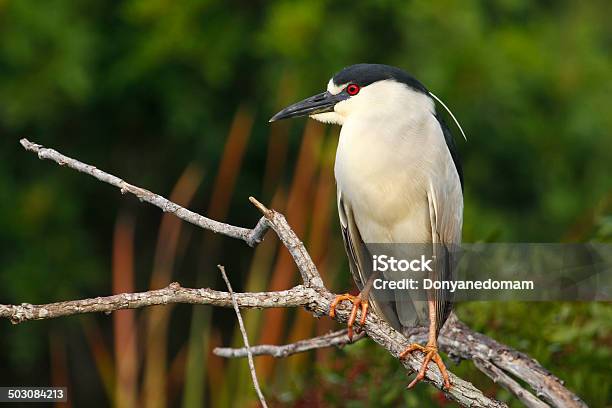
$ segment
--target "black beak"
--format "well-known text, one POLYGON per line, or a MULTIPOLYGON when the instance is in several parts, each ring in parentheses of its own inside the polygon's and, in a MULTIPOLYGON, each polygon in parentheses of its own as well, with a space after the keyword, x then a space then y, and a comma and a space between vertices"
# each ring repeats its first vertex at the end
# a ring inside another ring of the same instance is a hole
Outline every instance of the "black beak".
POLYGON ((288 118, 304 116, 333 111, 335 104, 349 97, 343 92, 336 95, 327 92, 323 92, 296 103, 282 110, 273 116, 269 121, 270 122, 288 118))

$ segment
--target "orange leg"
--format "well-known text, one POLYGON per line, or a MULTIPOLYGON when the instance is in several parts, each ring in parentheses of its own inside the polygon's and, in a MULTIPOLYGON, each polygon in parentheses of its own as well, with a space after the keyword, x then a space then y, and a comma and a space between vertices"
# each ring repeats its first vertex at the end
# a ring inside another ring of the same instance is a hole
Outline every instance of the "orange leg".
POLYGON ((346 300, 351 301, 353 305, 347 325, 348 329, 348 336, 351 341, 353 337, 353 326, 356 320, 358 310, 361 309, 361 317, 359 323, 362 327, 365 323, 365 322, 369 305, 367 298, 367 294, 364 298, 363 292, 356 296, 348 294, 337 295, 332 303, 331 302, 329 316, 334 318, 336 313, 336 308, 341 301, 346 300))
POLYGON ((356 320, 358 310, 361 309, 361 317, 359 323, 362 328, 365 323, 369 306, 368 300, 369 292, 371 291, 375 278, 379 275, 376 273, 372 273, 364 285, 360 293, 356 296, 348 294, 337 295, 330 306, 329 316, 334 318, 336 314, 336 309, 340 302, 347 300, 351 301, 353 305, 350 316, 347 323, 348 331, 348 337, 352 342, 353 336, 353 326, 356 320))
POLYGON ((434 303, 435 302, 429 301, 429 316, 430 320, 429 337, 427 344, 425 346, 415 343, 408 346, 400 355, 400 359, 404 358, 409 354, 417 350, 421 351, 424 355, 424 361, 417 375, 414 379, 408 386, 408 388, 412 388, 420 381, 424 379, 429 362, 432 361, 437 365, 443 378, 444 386, 445 389, 449 389, 451 385, 447 370, 438 352, 436 330, 436 317, 434 303))

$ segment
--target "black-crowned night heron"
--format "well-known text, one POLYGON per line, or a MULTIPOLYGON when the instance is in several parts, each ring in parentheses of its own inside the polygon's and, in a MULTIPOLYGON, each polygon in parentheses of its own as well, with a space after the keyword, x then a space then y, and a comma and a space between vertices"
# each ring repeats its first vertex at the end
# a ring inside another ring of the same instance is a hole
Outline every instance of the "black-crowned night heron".
MULTIPOLYGON (((412 344, 401 354, 401 358, 418 349, 425 354, 424 363, 409 388, 424 378, 428 363, 434 360, 443 375, 445 387, 450 387, 449 377, 437 349, 437 336, 451 309, 451 301, 439 292, 426 293, 424 298, 410 300, 405 290, 395 290, 395 299, 373 298, 371 291, 375 275, 372 271, 372 256, 368 252, 368 243, 394 244, 413 243, 447 246, 459 245, 461 240, 463 204, 461 166, 451 133, 436 112, 435 99, 442 103, 419 82, 401 69, 379 64, 358 64, 343 69, 328 82, 327 91, 294 104, 276 114, 270 121, 306 115, 316 120, 342 126, 336 155, 335 172, 339 218, 352 274, 361 292, 357 297, 347 294, 338 296, 332 304, 330 315, 334 316, 336 306, 343 300, 350 300, 354 306, 348 324, 350 337, 359 308, 363 325, 369 305, 390 324, 398 330, 421 325, 430 327, 427 345, 412 344)), ((451 276, 452 260, 447 256, 436 263, 437 277, 447 279, 451 276)))

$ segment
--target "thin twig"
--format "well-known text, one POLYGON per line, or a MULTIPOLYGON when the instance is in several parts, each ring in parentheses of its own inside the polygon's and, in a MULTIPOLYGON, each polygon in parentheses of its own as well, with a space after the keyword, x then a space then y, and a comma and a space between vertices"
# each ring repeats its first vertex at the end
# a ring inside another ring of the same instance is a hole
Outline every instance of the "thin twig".
POLYGON ((230 295, 235 312, 237 317, 240 330, 241 331, 247 354, 249 367, 252 378, 252 381, 262 407, 267 408, 267 404, 259 385, 252 354, 250 348, 248 338, 238 304, 229 280, 226 274, 225 269, 222 265, 217 265, 225 282, 230 295))
MULTIPOLYGON (((348 337, 348 330, 344 329, 320 336, 284 345, 259 345, 250 347, 250 353, 254 356, 268 355, 277 358, 283 358, 295 354, 332 346, 339 347, 343 347, 365 338, 365 333, 362 332, 354 336, 352 342, 348 337)), ((213 350, 214 355, 226 358, 235 358, 246 357, 249 351, 245 348, 234 348, 218 347, 213 350)))

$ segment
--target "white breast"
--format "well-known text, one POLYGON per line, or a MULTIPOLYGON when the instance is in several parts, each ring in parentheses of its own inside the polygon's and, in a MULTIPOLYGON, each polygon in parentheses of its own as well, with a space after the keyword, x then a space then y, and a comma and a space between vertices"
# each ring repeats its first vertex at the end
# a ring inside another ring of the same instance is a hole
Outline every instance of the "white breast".
POLYGON ((365 118, 352 118, 346 121, 341 130, 335 165, 335 178, 344 200, 352 209, 363 240, 367 243, 384 243, 431 242, 431 228, 427 193, 430 183, 444 182, 443 178, 448 172, 450 157, 439 123, 430 111, 413 112, 397 119, 382 116, 365 118))

